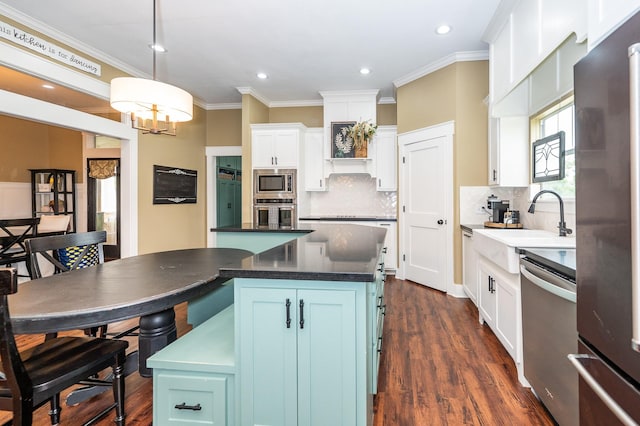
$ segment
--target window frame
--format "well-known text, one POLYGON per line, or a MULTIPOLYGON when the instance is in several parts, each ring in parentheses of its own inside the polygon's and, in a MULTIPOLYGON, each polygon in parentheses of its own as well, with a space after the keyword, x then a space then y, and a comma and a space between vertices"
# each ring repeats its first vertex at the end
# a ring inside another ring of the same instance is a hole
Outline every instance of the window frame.
MULTIPOLYGON (((530 121, 530 154, 532 150, 534 142, 542 138, 542 131, 541 127, 543 120, 568 108, 575 107, 575 101, 573 91, 565 96, 544 108, 537 113, 531 116, 530 121)), ((550 189, 543 186, 549 182, 543 182, 533 183, 532 180, 533 161, 535 160, 531 154, 530 162, 530 174, 529 178, 530 184, 530 188, 529 201, 540 189, 550 189)), ((571 149, 565 149, 564 154, 565 158, 565 167, 567 163, 566 156, 573 156, 573 163, 575 168, 575 109, 574 111, 572 135, 573 139, 571 149)), ((572 204, 575 202, 575 190, 572 196, 562 194, 563 200, 572 204)), ((548 198, 546 193, 538 200, 544 202, 546 201, 555 204, 555 198, 548 198)), ((566 180, 568 174, 565 168, 565 178, 566 180)), ((565 148, 568 144, 565 139, 565 148)))

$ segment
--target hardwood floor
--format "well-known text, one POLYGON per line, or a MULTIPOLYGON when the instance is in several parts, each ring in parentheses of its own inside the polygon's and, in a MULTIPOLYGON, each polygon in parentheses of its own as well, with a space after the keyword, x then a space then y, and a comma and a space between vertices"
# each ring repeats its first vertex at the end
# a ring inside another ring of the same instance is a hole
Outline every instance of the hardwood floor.
MULTIPOLYGON (((390 276, 385 289, 387 308, 384 327, 384 344, 380 367, 379 392, 376 398, 374 426, 478 425, 554 425, 553 421, 529 389, 521 387, 518 382, 514 363, 490 329, 479 324, 477 310, 470 300, 457 299, 408 281, 397 280, 390 276)), ((127 425, 150 425, 152 421, 152 380, 142 378, 135 373, 127 378, 126 388, 127 425)), ((77 426, 112 401, 111 393, 107 392, 85 403, 72 407, 63 406, 61 425, 77 426)), ((186 304, 176 307, 176 314, 179 336, 191 329, 186 323, 186 304)), ((36 411, 33 424, 37 426, 49 426, 48 405, 36 411)), ((33 344, 42 336, 20 336, 18 345, 22 348, 33 344)), ((110 330, 126 329, 133 321, 110 325, 110 330)), ((112 425, 113 412, 96 424, 101 426, 112 425)), ((11 414, 1 413, 0 423, 10 419, 11 414)), ((130 338, 131 348, 138 346, 134 338, 130 338)))

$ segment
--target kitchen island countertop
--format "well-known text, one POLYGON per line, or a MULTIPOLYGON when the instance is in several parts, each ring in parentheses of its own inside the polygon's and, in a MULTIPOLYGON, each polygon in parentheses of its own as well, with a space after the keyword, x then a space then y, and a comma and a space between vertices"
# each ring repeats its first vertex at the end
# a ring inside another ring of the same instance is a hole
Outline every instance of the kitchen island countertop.
POLYGON ((243 259, 240 265, 232 267, 224 267, 220 269, 220 276, 227 278, 252 278, 342 281, 372 282, 378 267, 378 260, 384 244, 387 229, 353 224, 314 224, 312 228, 299 229, 300 237, 258 253, 253 256, 243 259))

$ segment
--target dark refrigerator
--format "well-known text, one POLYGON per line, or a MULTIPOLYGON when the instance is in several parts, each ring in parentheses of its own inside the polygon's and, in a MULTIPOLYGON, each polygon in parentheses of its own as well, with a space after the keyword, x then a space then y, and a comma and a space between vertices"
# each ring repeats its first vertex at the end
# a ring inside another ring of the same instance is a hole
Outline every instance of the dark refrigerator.
POLYGON ((580 425, 640 424, 640 354, 637 341, 640 328, 633 324, 640 320, 639 292, 634 289, 640 269, 640 198, 639 172, 640 164, 638 118, 640 109, 638 105, 640 54, 640 12, 623 24, 577 63, 574 69, 574 81, 576 116, 576 192, 577 246, 576 251, 578 354, 569 355, 579 374, 580 425))

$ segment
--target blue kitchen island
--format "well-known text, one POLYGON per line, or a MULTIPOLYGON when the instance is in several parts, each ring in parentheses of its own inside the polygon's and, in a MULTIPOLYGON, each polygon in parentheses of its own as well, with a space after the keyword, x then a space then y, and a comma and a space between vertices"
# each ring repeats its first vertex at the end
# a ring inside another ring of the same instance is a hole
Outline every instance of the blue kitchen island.
POLYGON ((154 425, 174 424, 281 425, 370 425, 373 419, 372 398, 377 389, 377 376, 384 315, 384 249, 385 229, 350 224, 314 225, 314 229, 300 229, 292 239, 242 260, 238 266, 220 268, 219 277, 233 279, 226 291, 233 290, 232 303, 147 360, 154 373, 154 425))

